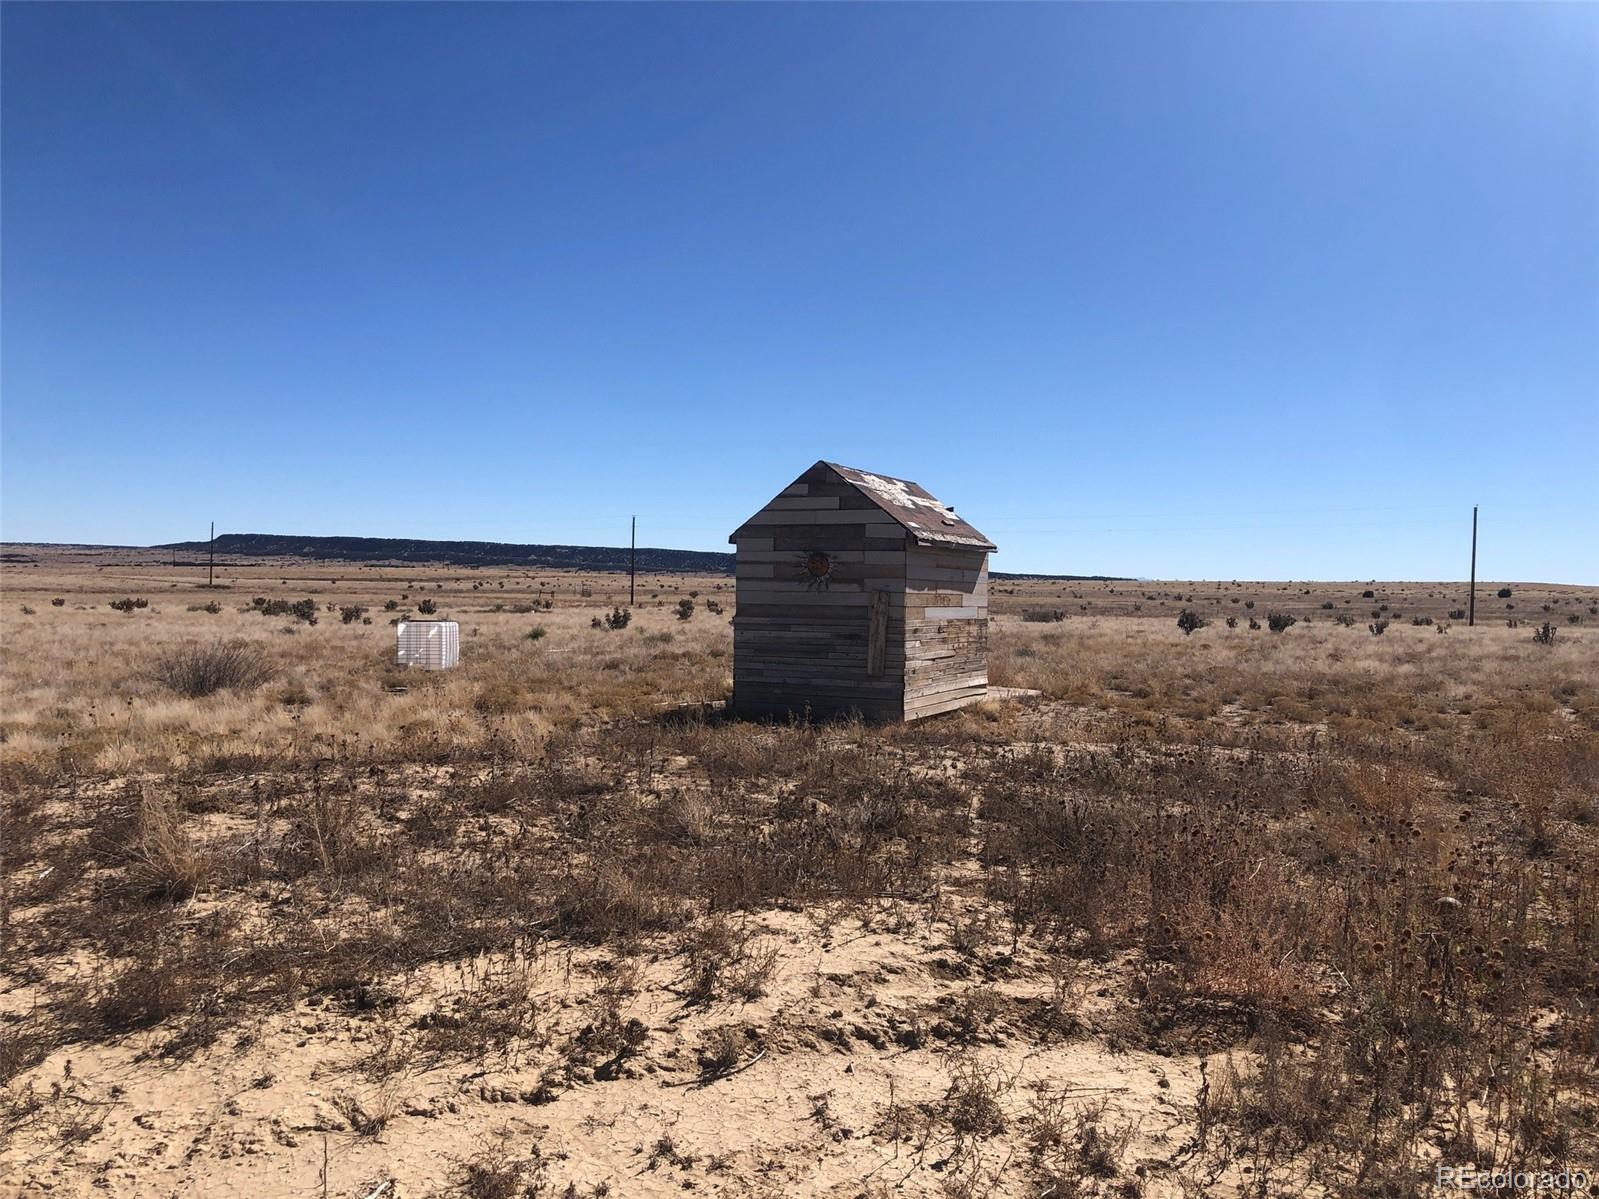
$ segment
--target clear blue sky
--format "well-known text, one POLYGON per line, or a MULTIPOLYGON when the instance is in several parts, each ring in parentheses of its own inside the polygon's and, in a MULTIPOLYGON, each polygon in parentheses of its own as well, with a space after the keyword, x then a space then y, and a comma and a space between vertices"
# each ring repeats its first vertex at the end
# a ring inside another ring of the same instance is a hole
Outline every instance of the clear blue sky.
POLYGON ((723 549, 727 532, 817 457, 913 477, 953 504, 1001 545, 995 569, 1233 578, 1462 578, 1472 502, 1483 504, 1483 576, 1599 583, 1599 13, 1596 5, 998 6, 7 5, 3 8, 3 535, 10 539, 145 543, 237 530, 620 544, 636 511, 644 544, 723 549))

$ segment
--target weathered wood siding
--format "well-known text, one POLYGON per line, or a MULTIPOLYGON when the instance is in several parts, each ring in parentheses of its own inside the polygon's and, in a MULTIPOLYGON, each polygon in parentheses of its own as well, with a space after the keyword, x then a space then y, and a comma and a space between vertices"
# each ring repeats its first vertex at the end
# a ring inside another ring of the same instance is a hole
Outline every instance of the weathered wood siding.
POLYGON ((906 555, 904 719, 913 719, 957 708, 985 698, 988 684, 988 572, 986 552, 943 546, 910 546, 906 555))
POLYGON ((810 711, 821 716, 854 710, 871 719, 899 719, 904 715, 906 530, 858 490, 819 464, 742 525, 732 537, 736 545, 736 610, 734 618, 734 708, 741 713, 760 715, 810 711), (811 553, 826 553, 831 565, 825 586, 810 577, 805 563, 811 553), (882 635, 880 664, 872 649, 874 593, 882 635))

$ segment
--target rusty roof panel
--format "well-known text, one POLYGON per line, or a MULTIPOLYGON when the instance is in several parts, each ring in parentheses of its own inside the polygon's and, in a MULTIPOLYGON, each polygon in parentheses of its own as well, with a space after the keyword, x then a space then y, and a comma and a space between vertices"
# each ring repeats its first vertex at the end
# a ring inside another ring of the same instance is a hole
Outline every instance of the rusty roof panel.
POLYGON ((923 544, 944 544, 991 551, 997 548, 982 533, 954 513, 954 509, 944 504, 916 483, 833 463, 824 464, 858 489, 909 531, 917 542, 923 544))

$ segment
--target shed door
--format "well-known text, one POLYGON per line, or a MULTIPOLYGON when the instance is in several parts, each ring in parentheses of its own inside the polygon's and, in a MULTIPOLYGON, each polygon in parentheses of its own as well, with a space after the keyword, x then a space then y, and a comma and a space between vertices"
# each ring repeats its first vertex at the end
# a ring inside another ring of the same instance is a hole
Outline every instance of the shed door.
POLYGON ((869 611, 869 631, 867 651, 867 672, 869 676, 880 676, 884 674, 889 609, 888 592, 874 591, 871 595, 869 611))

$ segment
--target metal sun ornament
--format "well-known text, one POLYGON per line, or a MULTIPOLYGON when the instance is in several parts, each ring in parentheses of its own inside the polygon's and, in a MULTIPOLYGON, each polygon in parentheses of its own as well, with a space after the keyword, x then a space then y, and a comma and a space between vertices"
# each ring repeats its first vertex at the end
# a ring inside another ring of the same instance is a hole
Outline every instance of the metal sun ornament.
POLYGON ((813 552, 799 556, 803 568, 805 581, 810 590, 827 590, 830 586, 832 565, 829 556, 821 552, 813 552))

